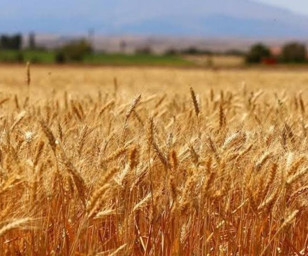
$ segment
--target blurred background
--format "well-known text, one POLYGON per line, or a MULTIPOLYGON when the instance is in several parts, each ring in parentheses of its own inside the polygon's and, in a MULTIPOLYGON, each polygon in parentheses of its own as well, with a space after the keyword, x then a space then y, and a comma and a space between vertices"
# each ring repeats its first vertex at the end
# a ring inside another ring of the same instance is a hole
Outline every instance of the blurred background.
POLYGON ((137 0, 115 0, 111 1, 103 0, 62 0, 44 1, 34 0, 22 1, 0 0, 0 62, 11 63, 22 63, 26 62, 48 64, 66 64, 64 63, 107 65, 146 65, 200 67, 240 67, 248 65, 276 66, 288 64, 303 65, 307 63, 307 56, 306 47, 308 43, 308 2, 304 0, 192 0, 149 0, 145 1, 137 0))

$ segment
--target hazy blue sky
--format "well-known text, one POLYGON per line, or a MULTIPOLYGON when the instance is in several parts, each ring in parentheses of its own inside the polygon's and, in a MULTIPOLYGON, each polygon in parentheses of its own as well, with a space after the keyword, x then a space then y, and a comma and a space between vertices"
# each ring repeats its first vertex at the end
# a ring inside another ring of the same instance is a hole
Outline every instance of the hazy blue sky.
POLYGON ((267 4, 271 4, 276 6, 281 7, 287 8, 293 11, 304 14, 308 14, 308 1, 306 0, 254 0, 256 1, 263 2, 267 4))
MULTIPOLYGON (((107 9, 113 6, 120 8, 117 4, 117 0, 88 0, 88 2, 83 0, 56 0, 50 1, 34 0, 20 1, 4 0, 0 0, 0 15, 6 17, 10 17, 14 16, 19 15, 23 12, 23 16, 33 16, 34 13, 37 16, 39 16, 41 11, 43 16, 49 11, 50 17, 66 15, 71 15, 72 12, 82 16, 83 15, 88 15, 89 11, 96 5, 100 7, 104 6, 107 9)), ((286 8, 295 12, 304 14, 308 14, 308 0, 251 0, 249 1, 261 2, 279 7, 286 8)), ((166 8, 168 8, 168 1, 166 1, 166 8)), ((148 5, 151 5, 150 1, 148 5)), ((186 0, 180 1, 185 2, 186 0)))
POLYGON ((258 35, 303 35, 308 37, 308 0, 54 0, 50 1, 40 0, 0 0, 0 33, 9 33, 34 31, 38 33, 57 33, 61 34, 84 33, 90 28, 102 34, 171 34, 211 35, 213 30, 218 35, 231 34, 245 36, 249 34, 258 35), (291 10, 295 13, 306 14, 306 18, 302 16, 292 14, 291 10), (281 8, 274 8, 268 5, 276 6, 281 8))

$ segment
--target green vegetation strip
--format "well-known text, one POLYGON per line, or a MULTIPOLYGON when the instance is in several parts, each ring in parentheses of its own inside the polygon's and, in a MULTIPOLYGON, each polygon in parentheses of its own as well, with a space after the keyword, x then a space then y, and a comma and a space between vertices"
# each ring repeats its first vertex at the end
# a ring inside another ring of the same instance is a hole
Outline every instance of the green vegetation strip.
MULTIPOLYGON (((84 55, 82 60, 78 61, 68 61, 65 63, 79 63, 84 64, 107 65, 141 65, 174 66, 194 66, 195 64, 191 61, 187 60, 180 56, 174 55, 164 55, 142 54, 118 54, 114 53, 110 54, 106 53, 93 53, 84 55)), ((12 50, 0 50, 0 62, 13 63, 22 63, 28 61, 32 63, 52 64, 56 63, 56 59, 57 51, 27 50, 22 51, 12 50)))

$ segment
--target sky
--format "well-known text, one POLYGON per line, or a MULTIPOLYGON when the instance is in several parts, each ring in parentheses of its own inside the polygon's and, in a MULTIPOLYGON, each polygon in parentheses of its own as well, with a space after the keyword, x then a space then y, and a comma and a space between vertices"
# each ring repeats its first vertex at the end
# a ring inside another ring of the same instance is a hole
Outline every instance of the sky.
POLYGON ((262 2, 266 4, 270 4, 279 7, 286 8, 294 12, 302 14, 308 15, 308 1, 306 0, 254 0, 257 2, 262 2))
MULTIPOLYGON (((59 15, 65 15, 66 12, 72 8, 72 0, 65 0, 57 1, 59 0, 49 1, 33 0, 23 1, 1 0, 0 3, 0 15, 7 17, 16 15, 20 12, 25 10, 31 15, 33 11, 37 14, 39 8, 42 9, 49 9, 52 11, 58 12, 59 15), (62 5, 58 5, 59 2, 62 5), (38 8, 34 8, 37 6, 38 8), (61 8, 57 7, 61 6, 61 8), (28 7, 33 6, 30 8, 28 7)), ((294 12, 308 15, 308 0, 253 0, 251 1, 259 2, 272 5, 279 7, 288 9, 294 12)), ((73 11, 80 15, 87 13, 87 9, 94 5, 96 1, 101 7, 102 3, 106 8, 116 5, 116 1, 102 0, 104 1, 93 0, 89 0, 88 4, 85 5, 83 0, 73 0, 73 11)))
POLYGON ((54 0, 50 1, 34 0, 20 1, 6 0, 0 0, 0 33, 27 33, 32 30, 38 33, 53 33, 57 34, 84 33, 90 29, 94 29, 96 33, 109 34, 134 34, 143 33, 170 34, 170 32, 182 34, 212 34, 206 28, 212 27, 221 34, 234 31, 235 35, 246 35, 250 30, 254 35, 261 34, 266 31, 270 34, 279 34, 278 31, 294 31, 299 28, 295 34, 308 34, 308 0, 206 0, 80 0, 54 0), (307 18, 291 14, 290 10, 295 13, 305 14, 307 18), (177 27, 187 32, 176 31, 177 27), (272 8, 267 5, 272 5, 279 8, 272 8), (262 5, 256 3, 263 3, 262 5))

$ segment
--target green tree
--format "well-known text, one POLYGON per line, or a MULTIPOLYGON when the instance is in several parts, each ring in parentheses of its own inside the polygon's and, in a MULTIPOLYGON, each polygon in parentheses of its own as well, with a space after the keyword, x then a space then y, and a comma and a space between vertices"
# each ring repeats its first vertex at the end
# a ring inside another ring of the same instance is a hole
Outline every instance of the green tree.
POLYGON ((284 62, 304 62, 306 61, 307 53, 305 45, 300 43, 294 42, 292 42, 285 45, 282 50, 281 56, 281 60, 284 62))
POLYGON ((259 63, 265 58, 271 57, 271 53, 269 49, 269 48, 262 44, 258 43, 258 44, 253 45, 250 49, 246 56, 246 62, 249 63, 259 63))
POLYGON ((92 48, 91 46, 86 40, 82 39, 82 40, 72 42, 65 45, 60 49, 59 49, 56 57, 56 61, 62 63, 68 61, 82 61, 86 55, 91 53, 92 52, 92 48))
POLYGON ((2 35, 0 38, 0 47, 3 49, 9 49, 16 50, 20 50, 22 46, 22 36, 19 34, 15 34, 17 35, 8 36, 10 35, 2 35))

